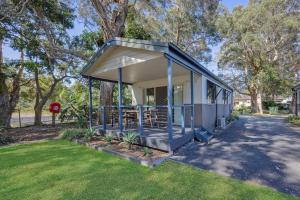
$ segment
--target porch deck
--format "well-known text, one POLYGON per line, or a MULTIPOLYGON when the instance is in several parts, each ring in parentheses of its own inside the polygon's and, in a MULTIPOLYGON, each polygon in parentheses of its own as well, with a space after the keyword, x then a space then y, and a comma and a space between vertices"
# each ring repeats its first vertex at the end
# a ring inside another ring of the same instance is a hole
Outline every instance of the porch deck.
MULTIPOLYGON (((193 139, 192 128, 187 128, 185 129, 185 133, 183 135, 182 132, 181 127, 173 127, 173 138, 171 147, 168 139, 168 135, 167 128, 144 128, 144 130, 143 135, 140 135, 138 141, 139 144, 152 148, 158 149, 163 151, 167 151, 171 150, 173 151, 179 148, 193 139)), ((106 128, 106 133, 110 134, 117 135, 121 132, 120 131, 117 127, 110 127, 112 126, 106 128)), ((122 132, 126 132, 124 133, 131 131, 138 132, 138 129, 132 128, 134 129, 127 129, 122 132)))

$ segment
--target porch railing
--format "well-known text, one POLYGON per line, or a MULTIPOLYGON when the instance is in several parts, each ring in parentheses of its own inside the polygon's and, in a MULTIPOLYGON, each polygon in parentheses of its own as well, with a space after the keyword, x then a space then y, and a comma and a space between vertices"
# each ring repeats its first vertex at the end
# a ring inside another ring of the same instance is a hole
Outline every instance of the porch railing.
MULTIPOLYGON (((138 132, 142 137, 145 133, 145 130, 158 129, 168 129, 168 107, 164 105, 149 106, 147 105, 132 105, 128 106, 123 106, 119 108, 118 106, 100 106, 101 119, 100 126, 102 130, 113 129, 121 131, 126 131, 133 130, 138 132), (120 121, 119 114, 120 108, 122 113, 121 118, 121 124, 120 121)), ((193 127, 191 123, 192 119, 192 104, 185 104, 183 105, 176 105, 172 106, 172 128, 174 133, 179 133, 184 134, 193 127)))

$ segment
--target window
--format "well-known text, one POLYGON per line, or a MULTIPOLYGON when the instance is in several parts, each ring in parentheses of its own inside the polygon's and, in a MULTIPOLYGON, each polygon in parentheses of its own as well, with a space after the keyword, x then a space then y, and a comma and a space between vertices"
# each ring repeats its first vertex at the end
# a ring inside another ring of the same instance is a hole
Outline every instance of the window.
POLYGON ((215 103, 216 93, 216 85, 209 81, 207 81, 207 99, 208 103, 215 103))
POLYGON ((146 105, 155 105, 155 97, 154 90, 155 92, 154 88, 149 88, 145 89, 145 97, 144 101, 146 105))
POLYGON ((224 88, 223 90, 223 98, 224 104, 228 104, 228 93, 224 88))

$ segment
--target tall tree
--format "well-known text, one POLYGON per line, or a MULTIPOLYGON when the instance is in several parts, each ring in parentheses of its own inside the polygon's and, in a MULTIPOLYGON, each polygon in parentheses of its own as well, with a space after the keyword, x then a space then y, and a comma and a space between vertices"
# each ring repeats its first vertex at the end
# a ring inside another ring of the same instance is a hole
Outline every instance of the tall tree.
POLYGON ((0 114, 0 126, 6 127, 10 127, 10 122, 12 114, 15 109, 19 99, 21 84, 23 84, 23 73, 25 65, 24 56, 24 43, 16 38, 13 38, 14 32, 9 28, 21 21, 17 18, 23 14, 24 7, 27 5, 27 1, 14 4, 10 1, 4 1, 0 3, 0 114), (8 40, 12 40, 12 47, 20 52, 20 60, 9 61, 4 64, 3 51, 3 47, 4 41, 8 40))
POLYGON ((156 1, 139 1, 135 7, 139 7, 138 11, 141 24, 145 24, 144 28, 153 38, 162 40, 163 41, 172 42, 193 56, 198 60, 203 62, 207 62, 211 60, 210 50, 209 45, 212 45, 219 41, 219 37, 215 25, 216 20, 219 12, 218 8, 219 0, 176 0, 156 1))
POLYGON ((219 67, 231 71, 230 78, 236 90, 240 93, 250 95, 251 97, 252 112, 262 113, 262 96, 267 93, 280 94, 283 87, 286 91, 288 86, 290 86, 296 78, 296 74, 300 67, 299 41, 300 23, 300 12, 299 14, 300 2, 297 0, 263 0, 259 1, 251 1, 247 7, 238 7, 234 9, 232 13, 225 11, 218 21, 218 26, 224 40, 221 50, 221 57, 219 63, 219 67))

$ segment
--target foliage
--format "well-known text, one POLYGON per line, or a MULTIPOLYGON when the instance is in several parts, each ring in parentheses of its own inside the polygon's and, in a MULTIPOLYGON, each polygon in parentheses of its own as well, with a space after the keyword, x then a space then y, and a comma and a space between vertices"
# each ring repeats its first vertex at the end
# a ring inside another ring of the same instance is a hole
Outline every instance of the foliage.
POLYGON ((86 130, 85 133, 84 137, 86 141, 90 141, 96 134, 96 130, 92 128, 90 128, 86 130))
POLYGON ((269 107, 275 107, 276 105, 275 101, 263 101, 262 104, 263 102, 263 106, 265 109, 269 109, 269 107))
POLYGON ((151 36, 149 32, 145 31, 145 30, 142 24, 140 24, 137 20, 137 12, 133 6, 129 6, 127 18, 127 21, 125 29, 124 34, 123 36, 127 38, 140 39, 148 40, 151 39, 151 36))
POLYGON ((62 109, 61 113, 59 117, 61 121, 67 120, 76 119, 78 127, 81 128, 86 128, 89 114, 88 116, 88 109, 87 102, 88 96, 87 89, 84 85, 84 83, 78 82, 76 82, 70 87, 63 88, 59 95, 59 99, 61 100, 62 105, 62 109))
POLYGON ((16 142, 16 139, 15 138, 11 136, 5 135, 0 134, 0 145, 5 145, 16 142))
POLYGON ((136 132, 130 131, 126 133, 125 133, 122 139, 123 139, 123 145, 124 143, 126 147, 130 150, 133 144, 136 142, 138 135, 136 132))
POLYGON ((73 140, 82 138, 86 136, 87 129, 77 129, 73 128, 75 129, 66 129, 61 132, 60 137, 61 139, 65 139, 71 141, 73 140))
POLYGON ((214 44, 219 41, 219 36, 216 29, 215 24, 218 15, 218 11, 219 0, 173 0, 159 1, 151 0, 146 2, 148 3, 137 4, 139 15, 140 23, 144 24, 144 28, 151 36, 151 38, 174 43, 197 59, 202 62, 207 62, 211 60, 210 51, 209 46, 214 44))
POLYGON ((242 104, 236 111, 240 114, 242 115, 246 115, 251 113, 251 108, 246 106, 242 104))
POLYGON ((66 200, 81 199, 101 199, 105 200, 114 199, 162 199, 163 196, 165 200, 194 199, 204 200, 223 199, 233 199, 296 200, 297 198, 276 191, 267 187, 240 181, 232 178, 221 176, 206 170, 199 170, 192 167, 171 161, 168 161, 157 167, 150 169, 137 164, 100 151, 96 151, 81 145, 77 145, 66 141, 57 140, 13 146, 4 148, 0 148, 0 159, 1 179, 0 183, 1 193, 1 200, 20 200, 25 198, 23 194, 26 194, 26 199, 62 199, 66 200), (29 186, 31 187, 24 187, 24 183, 29 186))
POLYGON ((278 114, 278 107, 276 106, 271 106, 273 107, 269 107, 269 114, 272 115, 278 114))
POLYGON ((150 148, 146 147, 143 147, 143 156, 147 157, 152 155, 153 153, 150 148))
POLYGON ((287 121, 292 124, 300 127, 300 117, 299 116, 291 115, 289 117, 288 115, 287 121))
POLYGON ((296 79, 295 75, 299 69, 300 59, 299 48, 300 14, 298 11, 300 7, 300 1, 296 0, 290 0, 286 1, 280 0, 264 0, 260 1, 250 1, 247 7, 237 7, 232 12, 224 11, 217 21, 217 25, 224 42, 221 48, 221 57, 219 61, 219 67, 225 71, 227 79, 238 92, 242 94, 251 95, 252 111, 262 113, 261 99, 263 95, 269 95, 274 96, 280 94, 290 93, 290 89, 296 79))
POLYGON ((104 137, 104 139, 108 144, 112 144, 112 142, 114 138, 114 136, 110 134, 106 134, 104 137))
POLYGON ((227 124, 228 124, 233 121, 240 119, 239 118, 240 113, 237 111, 233 111, 230 116, 226 118, 226 120, 227 124))

